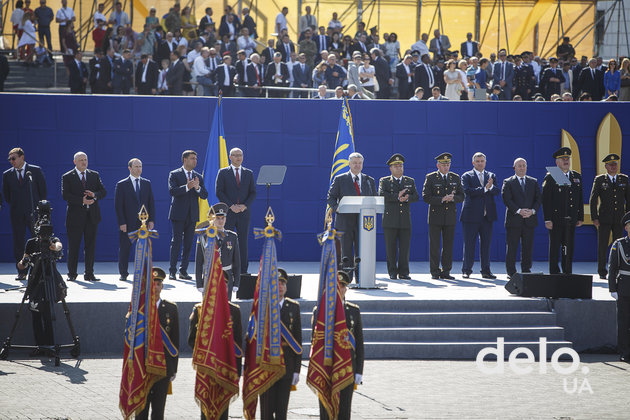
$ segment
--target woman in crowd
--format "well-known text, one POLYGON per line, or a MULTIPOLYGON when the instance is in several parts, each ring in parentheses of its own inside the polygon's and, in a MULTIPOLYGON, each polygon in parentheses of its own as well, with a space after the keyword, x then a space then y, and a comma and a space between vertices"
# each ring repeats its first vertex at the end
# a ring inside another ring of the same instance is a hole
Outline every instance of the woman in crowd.
POLYGON ((348 34, 342 38, 342 45, 341 49, 337 55, 344 63, 337 63, 341 65, 346 65, 351 58, 353 50, 353 44, 352 39, 348 34))
MULTIPOLYGON (((102 48, 102 51, 105 52, 110 48, 114 48, 114 38, 113 29, 112 27, 108 27, 105 32, 100 48, 102 48)), ((94 47, 98 47, 100 46, 96 46, 94 47)))
POLYGON ((126 49, 132 50, 133 52, 136 46, 136 41, 137 37, 136 34, 131 27, 126 27, 128 28, 124 28, 123 35, 121 39, 118 52, 121 54, 126 49))
POLYGON ((111 45, 114 50, 117 54, 122 51, 121 47, 125 29, 122 25, 117 27, 117 32, 113 37, 111 41, 111 45))
MULTIPOLYGON (((256 48, 256 43, 249 35, 249 29, 246 27, 242 27, 241 31, 241 35, 238 37, 237 42, 238 47, 237 50, 244 50, 248 58, 256 48)), ((226 40, 226 36, 229 43, 229 35, 223 35, 223 41, 222 50, 226 40)))
POLYGON ((630 101, 630 59, 625 57, 621 64, 620 79, 620 90, 619 101, 630 101))
MULTIPOLYGON (((13 35, 13 39, 18 38, 18 44, 22 37, 23 28, 22 27, 22 22, 24 17, 23 2, 22 0, 18 0, 15 4, 15 8, 11 15, 10 20, 13 25, 14 34, 13 35)), ((19 59, 23 58, 23 47, 21 50, 18 46, 19 54, 19 59)))
POLYGON ((22 34, 18 43, 18 48, 20 51, 20 57, 23 58, 26 64, 31 63, 33 57, 35 44, 36 44, 36 32, 34 24, 35 20, 34 16, 32 12, 25 12, 21 22, 22 30, 22 34))
POLYGON ((74 59, 74 53, 78 50, 79 46, 76 37, 74 29, 74 22, 68 22, 66 25, 66 29, 62 40, 62 44, 64 49, 63 58, 64 64, 67 70, 69 65, 74 59))
POLYGON ((399 62, 400 58, 400 44, 397 38, 397 33, 391 33, 387 39, 384 45, 385 55, 389 58, 390 72, 396 72, 396 67, 399 62))
POLYGON ((605 98, 611 95, 616 95, 618 98, 620 91, 620 82, 621 78, 620 73, 618 70, 617 61, 614 59, 610 59, 608 65, 608 69, 604 75, 604 80, 605 98))
POLYGON ((181 32, 184 37, 189 41, 196 38, 196 29, 197 27, 195 18, 191 14, 191 9, 189 6, 185 6, 181 13, 181 32))
POLYGON ((339 33, 335 31, 332 35, 329 49, 329 53, 337 53, 338 56, 340 56, 343 49, 343 45, 341 41, 341 37, 339 33))
POLYGON ((457 69, 457 62, 452 59, 447 61, 447 69, 444 73, 444 80, 446 84, 446 88, 445 95, 449 100, 454 101, 460 101, 461 91, 466 89, 459 69, 457 69))
POLYGON ((374 66, 370 64, 371 58, 370 54, 367 53, 363 55, 363 63, 359 67, 358 71, 362 87, 370 92, 374 93, 375 89, 375 70, 374 66))
POLYGON ((468 92, 469 83, 467 75, 467 69, 468 65, 467 60, 463 59, 459 61, 458 66, 458 71, 460 74, 464 88, 461 93, 460 98, 462 100, 467 100, 469 99, 468 92))
POLYGON ((153 6, 150 10, 150 12, 149 16, 147 16, 144 23, 150 25, 151 29, 152 32, 156 32, 155 31, 160 25, 159 18, 157 18, 156 14, 156 10, 153 6))
POLYGON ((313 86, 326 85, 326 71, 329 65, 325 61, 321 61, 314 69, 312 74, 313 86))

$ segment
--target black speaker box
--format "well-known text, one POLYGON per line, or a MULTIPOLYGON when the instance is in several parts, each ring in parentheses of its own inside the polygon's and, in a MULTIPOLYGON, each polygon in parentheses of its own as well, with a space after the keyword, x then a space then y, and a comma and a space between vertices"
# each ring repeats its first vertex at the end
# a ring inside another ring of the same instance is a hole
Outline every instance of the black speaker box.
MULTIPOLYGON (((241 277, 239 289, 236 295, 238 299, 253 299, 254 295, 257 278, 257 275, 249 274, 242 274, 241 277)), ((287 284, 287 290, 285 296, 294 299, 299 299, 301 292, 302 275, 290 275, 287 284)))
POLYGON ((524 297, 570 298, 577 299, 592 299, 592 275, 564 274, 521 273, 513 274, 511 279, 505 286, 506 290, 512 294, 524 297))

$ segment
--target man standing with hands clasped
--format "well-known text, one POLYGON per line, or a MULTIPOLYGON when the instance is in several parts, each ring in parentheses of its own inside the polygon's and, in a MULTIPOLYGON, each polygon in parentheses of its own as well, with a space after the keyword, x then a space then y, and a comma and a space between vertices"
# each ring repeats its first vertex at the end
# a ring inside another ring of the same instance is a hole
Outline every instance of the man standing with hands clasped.
POLYGON ((615 241, 612 246, 609 258, 609 269, 608 276, 609 290, 612 296, 616 301, 617 305, 618 351, 620 355, 620 360, 630 364, 630 274, 630 230, 630 212, 625 214, 621 221, 621 223, 628 235, 615 241))

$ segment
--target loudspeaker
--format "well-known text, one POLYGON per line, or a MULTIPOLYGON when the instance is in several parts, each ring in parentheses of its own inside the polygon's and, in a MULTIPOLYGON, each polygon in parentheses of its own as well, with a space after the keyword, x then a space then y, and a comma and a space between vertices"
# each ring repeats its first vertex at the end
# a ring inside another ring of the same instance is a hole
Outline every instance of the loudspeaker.
MULTIPOLYGON (((241 277, 239 289, 236 295, 237 299, 253 299, 254 295, 257 278, 257 275, 247 274, 242 274, 241 277)), ((287 290, 285 296, 294 299, 299 299, 301 292, 302 275, 290 275, 287 284, 287 290)))
POLYGON ((540 273, 515 273, 509 282, 505 285, 505 289, 512 294, 524 297, 570 298, 577 299, 592 299, 592 275, 564 274, 551 274, 547 275, 540 273))

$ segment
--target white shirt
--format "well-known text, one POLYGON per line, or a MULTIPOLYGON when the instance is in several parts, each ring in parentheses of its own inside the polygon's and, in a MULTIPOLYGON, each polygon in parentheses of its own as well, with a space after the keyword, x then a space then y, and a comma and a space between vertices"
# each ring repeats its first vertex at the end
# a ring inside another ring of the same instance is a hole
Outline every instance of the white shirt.
POLYGON ((187 62, 189 63, 193 63, 196 59, 197 57, 201 56, 201 52, 199 50, 199 52, 194 49, 190 51, 187 56, 187 62))
POLYGON ((94 20, 94 26, 96 27, 98 26, 97 21, 99 19, 105 22, 107 22, 107 19, 105 15, 97 11, 96 11, 94 15, 93 22, 94 20))
POLYGON ((144 66, 143 69, 141 80, 142 83, 146 83, 146 75, 149 63, 149 61, 148 59, 146 64, 143 64, 141 63, 139 64, 144 66))
MULTIPOLYGON (((136 188, 137 184, 136 185, 136 180, 140 181, 140 177, 135 177, 132 175, 130 175, 129 178, 131 180, 134 190, 135 191, 137 192, 136 188)), ((139 187, 139 183, 138 181, 138 185, 139 187)))
POLYGON ((311 26, 313 26, 317 27, 317 21, 314 15, 310 14, 306 15, 307 14, 300 16, 299 23, 299 33, 303 33, 305 30, 311 26))
POLYGON ((612 183, 614 183, 616 180, 616 176, 617 175, 613 176, 608 175, 609 178, 612 183))
POLYGON ((473 43, 470 41, 466 41, 467 56, 472 56, 473 54, 473 43))
POLYGON ((403 62, 404 63, 402 63, 408 76, 408 83, 411 83, 412 79, 409 75, 411 73, 409 65, 408 65, 403 62))
POLYGON ((287 22, 286 17, 281 11, 277 16, 275 21, 276 25, 273 30, 277 29, 278 25, 280 26, 280 31, 283 29, 287 29, 287 22))
POLYGON ((26 163, 25 161, 23 165, 20 169, 14 168, 14 170, 19 181, 20 175, 24 180, 25 178, 25 169, 26 163))
POLYGON ((200 76, 205 76, 210 73, 210 69, 206 66, 204 58, 200 54, 194 61, 192 72, 192 73, 195 77, 200 76))
POLYGON ((228 39, 233 40, 234 40, 235 30, 234 24, 226 21, 226 23, 229 29, 230 38, 228 39))
POLYGON ((19 28, 22 26, 22 21, 24 14, 24 10, 22 9, 14 9, 11 15, 10 21, 19 28))
POLYGON ((408 100, 416 101, 420 101, 421 99, 419 98, 415 95, 413 96, 408 100))
POLYGON ((251 55, 253 51, 256 47, 256 43, 250 37, 240 36, 237 38, 237 42, 238 48, 244 50, 246 55, 247 56, 251 55))
POLYGON ((223 64, 224 71, 224 75, 225 73, 224 80, 224 86, 229 86, 230 84, 230 80, 229 69, 228 65, 223 64))
POLYGON ((188 42, 186 38, 185 37, 181 37, 179 40, 175 38, 175 42, 177 42, 177 45, 178 47, 183 45, 184 46, 187 48, 188 46, 188 42))
POLYGON ((68 7, 64 8, 60 8, 57 12, 55 17, 61 20, 65 19, 66 21, 61 22, 60 21, 59 26, 65 26, 67 22, 68 21, 72 20, 75 16, 74 12, 71 8, 68 7))
POLYGON ((236 167, 231 164, 230 163, 230 167, 232 168, 235 178, 236 176, 236 172, 238 168, 239 174, 239 181, 242 177, 242 167, 236 167))
POLYGON ((477 177, 480 181, 481 184, 484 188, 484 192, 487 192, 488 190, 485 186, 484 181, 483 183, 484 176, 484 172, 480 172, 473 168, 473 170, 477 177))
POLYGON ((166 78, 167 70, 162 69, 159 74, 158 83, 158 89, 162 89, 167 90, 168 88, 167 81, 166 83, 166 78))
POLYGON ((353 174, 350 170, 350 173, 352 177, 353 182, 354 182, 356 178, 356 181, 359 187, 359 190, 361 190, 361 182, 362 174, 360 173, 357 175, 353 174))
POLYGON ((428 55, 429 54, 429 50, 427 45, 421 40, 420 40, 415 43, 411 45, 411 50, 414 51, 419 51, 420 55, 421 56, 426 54, 428 55))

